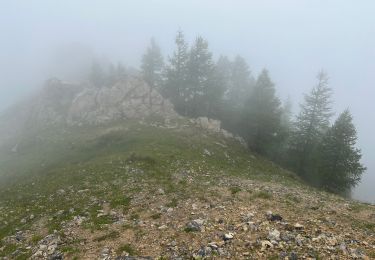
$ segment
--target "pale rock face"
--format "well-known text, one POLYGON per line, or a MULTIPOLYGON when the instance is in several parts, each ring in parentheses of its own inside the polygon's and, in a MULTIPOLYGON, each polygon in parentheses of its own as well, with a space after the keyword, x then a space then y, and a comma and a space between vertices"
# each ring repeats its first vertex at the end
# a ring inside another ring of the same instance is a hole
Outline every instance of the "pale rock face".
POLYGON ((91 86, 79 84, 66 83, 57 79, 52 79, 48 81, 40 94, 31 99, 27 107, 24 111, 29 114, 25 118, 30 118, 32 122, 41 125, 47 125, 61 123, 66 123, 70 125, 81 124, 99 124, 121 119, 137 118, 141 119, 149 116, 158 115, 166 119, 176 118, 177 116, 172 104, 161 96, 156 90, 152 91, 148 85, 141 79, 136 77, 131 77, 121 81, 110 87, 95 88, 91 86))
POLYGON ((218 120, 210 119, 206 117, 199 117, 195 119, 195 123, 202 128, 206 130, 219 133, 221 130, 221 122, 218 120))
POLYGON ((191 119, 190 121, 197 126, 209 132, 215 133, 219 133, 225 138, 230 139, 234 138, 235 139, 243 146, 247 148, 247 144, 245 140, 241 137, 239 136, 235 136, 231 133, 222 128, 221 127, 221 121, 204 117, 199 117, 195 119, 191 119))
POLYGON ((158 115, 167 118, 173 118, 177 117, 172 104, 161 96, 157 91, 151 91, 148 85, 141 80, 136 78, 131 78, 128 80, 120 82, 111 87, 96 89, 85 89, 76 95, 70 107, 67 118, 68 123, 73 124, 80 122, 86 122, 92 124, 98 124, 113 120, 125 118, 142 118, 153 115, 158 115))
MULTIPOLYGON (((161 96, 156 90, 150 92, 150 88, 142 79, 135 76, 131 76, 124 80, 120 81, 112 86, 107 87, 97 88, 84 83, 70 83, 55 79, 48 80, 40 92, 17 104, 0 114, 0 146, 5 145, 8 141, 30 129, 53 125, 66 124, 71 125, 94 124, 101 124, 116 120, 127 119, 143 119, 148 117, 157 115, 163 118, 167 121, 178 117, 172 104, 161 96)), ((17 148, 13 149, 15 144, 8 149, 16 151, 17 148)))

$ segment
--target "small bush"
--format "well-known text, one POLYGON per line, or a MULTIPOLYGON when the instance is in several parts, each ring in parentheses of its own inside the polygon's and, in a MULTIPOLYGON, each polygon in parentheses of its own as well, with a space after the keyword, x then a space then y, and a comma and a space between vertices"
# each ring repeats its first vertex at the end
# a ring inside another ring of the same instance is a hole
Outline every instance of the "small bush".
POLYGON ((234 195, 242 190, 240 189, 242 188, 237 187, 230 187, 231 194, 234 195))

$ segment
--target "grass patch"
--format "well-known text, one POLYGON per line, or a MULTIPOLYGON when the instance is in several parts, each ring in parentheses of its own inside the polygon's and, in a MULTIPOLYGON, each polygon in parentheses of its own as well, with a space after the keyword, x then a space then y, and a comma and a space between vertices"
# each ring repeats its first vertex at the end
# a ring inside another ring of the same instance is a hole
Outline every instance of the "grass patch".
POLYGON ((141 216, 137 213, 133 212, 130 216, 130 219, 134 220, 138 220, 140 217, 141 216))
POLYGON ((42 236, 38 234, 34 234, 31 238, 31 240, 30 240, 33 245, 34 243, 34 245, 38 243, 42 238, 43 240, 43 237, 42 236))
POLYGON ((251 197, 254 199, 260 198, 261 199, 265 199, 267 200, 272 199, 273 195, 270 193, 266 191, 260 191, 253 193, 251 197))
POLYGON ((78 248, 68 245, 66 246, 65 246, 61 248, 61 252, 71 255, 71 254, 75 254, 80 252, 80 250, 78 248))
POLYGON ((289 201, 295 203, 301 203, 302 201, 302 199, 290 193, 289 193, 285 195, 285 198, 289 201))
POLYGON ((178 203, 178 199, 174 197, 173 197, 171 201, 170 202, 166 204, 166 207, 174 208, 177 207, 178 203))
POLYGON ((119 207, 120 206, 125 208, 125 209, 129 208, 131 200, 131 198, 123 196, 121 196, 116 198, 115 198, 110 201, 110 206, 113 208, 119 207))
POLYGON ((184 230, 186 233, 196 232, 197 230, 191 227, 185 227, 184 230))
POLYGON ((365 204, 357 203, 350 205, 350 208, 349 209, 353 212, 357 213, 361 212, 361 211, 366 209, 368 207, 365 204))
POLYGON ((124 252, 128 253, 128 254, 133 256, 137 254, 135 249, 131 246, 133 245, 128 244, 124 244, 119 247, 118 248, 116 251, 117 254, 120 255, 124 252))
POLYGON ((4 256, 4 257, 9 255, 15 251, 17 250, 17 245, 13 244, 7 244, 6 246, 5 244, 5 248, 4 246, 1 252, 0 250, 0 256, 4 256))
POLYGON ((364 221, 362 220, 352 219, 352 227, 354 228, 358 228, 364 230, 366 230, 371 232, 375 232, 375 223, 364 221))
POLYGON ((149 165, 154 165, 156 164, 156 160, 152 157, 147 155, 146 156, 140 155, 138 155, 134 153, 132 153, 127 160, 127 162, 133 163, 138 162, 143 162, 149 165))
POLYGON ((240 188, 236 186, 234 187, 230 187, 229 189, 232 195, 234 195, 241 191, 241 188, 240 188))
POLYGON ((156 213, 152 215, 151 214, 151 218, 157 220, 155 219, 160 219, 162 215, 161 213, 156 213))

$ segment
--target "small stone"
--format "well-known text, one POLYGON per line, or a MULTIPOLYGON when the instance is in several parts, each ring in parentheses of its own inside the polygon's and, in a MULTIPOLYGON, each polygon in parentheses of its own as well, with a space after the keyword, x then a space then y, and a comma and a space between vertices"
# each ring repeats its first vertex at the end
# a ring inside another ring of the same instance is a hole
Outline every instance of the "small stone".
POLYGON ((203 231, 204 227, 203 228, 204 220, 200 219, 195 219, 188 223, 186 227, 191 231, 203 231))
POLYGON ((248 213, 244 216, 243 216, 242 220, 245 222, 249 222, 250 221, 254 218, 254 214, 252 213, 248 213))
POLYGON ((212 155, 210 151, 208 149, 204 149, 203 153, 204 155, 211 156, 212 155))
POLYGON ((298 223, 297 222, 294 226, 295 229, 298 230, 303 230, 304 228, 304 226, 298 223))
POLYGON ((341 251, 345 254, 347 253, 347 248, 345 243, 343 242, 342 242, 339 247, 341 251))
POLYGON ((273 248, 273 244, 267 240, 265 240, 261 242, 261 251, 264 251, 270 248, 273 248))
POLYGON ((218 245, 214 242, 209 242, 211 243, 207 243, 209 244, 207 245, 213 249, 218 249, 218 245))
POLYGON ((234 238, 234 234, 232 233, 231 233, 224 234, 224 238, 223 236, 224 240, 225 241, 232 240, 234 238))
POLYGON ((272 240, 276 241, 280 241, 280 233, 277 229, 273 229, 275 230, 270 231, 268 235, 268 238, 271 242, 272 240))
POLYGON ((160 226, 158 228, 159 230, 163 230, 169 228, 165 225, 160 226))
POLYGON ((59 195, 63 195, 67 192, 63 189, 59 189, 58 191, 57 189, 57 194, 59 195))
POLYGON ((334 237, 330 238, 328 238, 327 241, 330 246, 336 246, 338 243, 337 239, 334 237))
POLYGON ((163 189, 159 188, 157 191, 157 194, 160 195, 164 195, 165 193, 163 189))
POLYGON ((212 248, 210 247, 203 247, 198 251, 197 255, 201 257, 206 257, 211 255, 212 253, 212 248))
POLYGON ((298 246, 302 246, 303 242, 303 237, 299 234, 295 237, 295 241, 298 246))
POLYGON ((298 260, 298 256, 295 252, 291 252, 289 258, 291 260, 298 260))
POLYGON ((281 215, 277 214, 273 214, 272 211, 267 211, 266 216, 267 220, 272 221, 282 221, 283 217, 282 219, 281 215))

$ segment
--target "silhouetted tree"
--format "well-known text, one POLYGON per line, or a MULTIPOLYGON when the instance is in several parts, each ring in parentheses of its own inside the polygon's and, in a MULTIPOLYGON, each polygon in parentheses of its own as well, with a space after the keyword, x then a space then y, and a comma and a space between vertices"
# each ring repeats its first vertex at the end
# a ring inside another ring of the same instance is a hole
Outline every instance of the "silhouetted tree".
POLYGON ((226 94, 227 98, 228 98, 229 102, 235 106, 241 107, 246 99, 248 98, 251 92, 252 83, 251 76, 250 78, 251 73, 247 64, 245 60, 240 56, 236 56, 236 57, 232 64, 231 69, 230 81, 230 85, 226 94))
POLYGON ((246 137, 250 148, 259 153, 267 155, 270 151, 271 148, 278 138, 278 136, 280 129, 280 119, 281 113, 280 102, 275 93, 274 83, 272 82, 266 69, 264 69, 259 76, 257 80, 252 94, 245 104, 244 111, 244 123, 245 137, 246 137))
POLYGON ((177 32, 175 40, 176 48, 174 52, 172 57, 169 59, 169 63, 166 69, 166 79, 165 86, 163 92, 165 96, 169 98, 174 105, 176 110, 180 113, 186 115, 187 111, 186 103, 187 101, 186 99, 188 95, 187 87, 188 71, 188 61, 189 57, 188 46, 185 40, 183 32, 181 30, 177 32))
POLYGON ((318 150, 319 154, 317 177, 321 185, 327 190, 338 193, 343 193, 348 191, 358 183, 365 168, 360 162, 361 154, 360 150, 355 147, 356 141, 357 139, 355 127, 352 122, 352 117, 349 110, 345 110, 338 118, 330 129, 328 130, 323 139, 318 150))
POLYGON ((329 127, 330 117, 332 116, 331 107, 331 90, 328 86, 328 75, 324 72, 320 72, 317 77, 318 83, 311 91, 309 95, 305 95, 304 103, 301 106, 301 110, 298 116, 297 116, 294 128, 293 136, 291 140, 291 161, 295 162, 294 167, 293 168, 302 176, 312 181, 313 181, 314 169, 316 164, 315 159, 315 150, 321 139, 329 127))
POLYGON ((190 54, 188 66, 188 78, 185 98, 189 105, 189 114, 194 117, 202 115, 208 115, 211 109, 212 102, 215 102, 214 98, 209 96, 214 94, 214 97, 219 96, 215 91, 213 83, 214 83, 213 77, 214 75, 214 66, 212 58, 212 54, 209 50, 207 41, 201 37, 197 37, 191 49, 190 54))
MULTIPOLYGON (((160 87, 162 82, 163 59, 160 48, 156 43, 154 39, 152 37, 150 44, 150 45, 147 49, 146 53, 143 55, 142 60, 141 68, 143 77, 150 87, 150 92, 155 89, 160 87)), ((151 94, 150 96, 150 105, 151 103, 151 94)))

